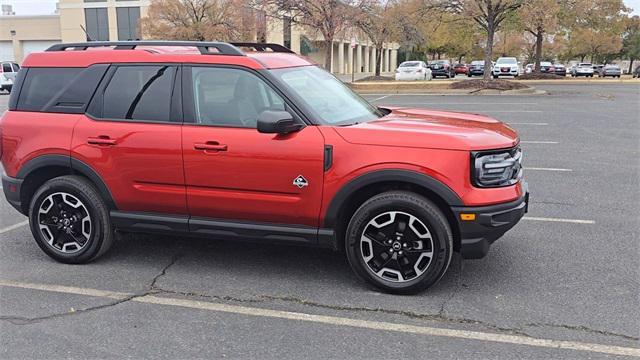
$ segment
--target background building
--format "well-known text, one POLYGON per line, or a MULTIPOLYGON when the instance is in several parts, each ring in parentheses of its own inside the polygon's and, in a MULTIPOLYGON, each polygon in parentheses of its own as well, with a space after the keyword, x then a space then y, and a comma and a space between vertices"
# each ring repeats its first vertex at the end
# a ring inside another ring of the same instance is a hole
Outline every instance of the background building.
MULTIPOLYGON (((139 25, 140 19, 146 16, 150 0, 60 0, 58 4, 58 14, 43 16, 24 16, 6 15, 0 16, 0 60, 10 60, 20 62, 31 52, 43 50, 55 43, 66 42, 137 40, 142 38, 139 25)), ((313 34, 294 24, 286 17, 278 19, 259 12, 253 13, 249 15, 255 19, 255 29, 247 36, 257 42, 272 42, 282 44, 297 52, 310 58, 323 66, 325 51, 321 35, 313 34)), ((370 73, 375 72, 375 62, 376 50, 363 34, 352 28, 336 38, 333 44, 332 55, 332 62, 325 67, 337 74, 370 73)), ((385 44, 382 57, 382 72, 390 72, 396 68, 398 44, 385 44)), ((13 14, 12 8, 3 5, 2 14, 13 14)))

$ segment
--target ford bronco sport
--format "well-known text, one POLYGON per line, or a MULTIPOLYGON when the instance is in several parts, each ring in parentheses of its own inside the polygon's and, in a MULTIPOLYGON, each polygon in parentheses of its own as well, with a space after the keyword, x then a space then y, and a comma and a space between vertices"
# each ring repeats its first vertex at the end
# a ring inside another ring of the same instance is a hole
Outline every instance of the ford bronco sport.
POLYGON ((527 210, 528 192, 522 177, 520 141, 515 131, 503 123, 485 116, 420 109, 372 106, 329 73, 280 45, 212 42, 137 42, 98 42, 54 45, 42 53, 29 54, 17 76, 7 111, 1 119, 1 159, 6 173, 2 178, 4 195, 15 208, 29 217, 31 231, 39 247, 55 260, 67 263, 87 263, 105 253, 112 244, 115 231, 185 234, 223 238, 311 245, 344 251, 355 274, 383 291, 414 294, 437 282, 445 273, 455 250, 465 258, 483 258, 491 244, 516 224, 527 210))

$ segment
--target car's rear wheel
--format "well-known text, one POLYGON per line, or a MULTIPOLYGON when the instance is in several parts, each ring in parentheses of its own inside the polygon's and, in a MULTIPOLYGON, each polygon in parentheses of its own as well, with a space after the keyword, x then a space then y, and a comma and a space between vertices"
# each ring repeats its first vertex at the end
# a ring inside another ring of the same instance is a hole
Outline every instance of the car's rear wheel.
POLYGON ((435 204, 420 195, 404 191, 391 191, 374 196, 363 204, 354 214, 347 228, 345 243, 347 257, 352 268, 357 275, 370 284, 386 292, 407 294, 421 291, 435 284, 445 273, 449 265, 453 251, 451 230, 448 221, 435 204))
POLYGON ((109 212, 105 203, 91 183, 79 176, 64 176, 49 180, 37 190, 31 201, 29 213, 30 227, 37 244, 48 255, 59 262, 68 263, 86 263, 104 254, 111 247, 113 240, 113 231, 110 223, 109 212))

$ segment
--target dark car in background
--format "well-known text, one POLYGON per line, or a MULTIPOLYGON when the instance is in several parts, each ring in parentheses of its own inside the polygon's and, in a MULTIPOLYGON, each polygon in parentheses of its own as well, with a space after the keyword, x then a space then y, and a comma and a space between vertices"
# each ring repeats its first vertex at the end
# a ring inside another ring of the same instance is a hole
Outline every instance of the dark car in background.
POLYGON ((612 64, 608 64, 599 69, 598 76, 599 77, 605 77, 609 76, 614 77, 620 77, 622 73, 621 68, 617 65, 612 64))
POLYGON ((435 60, 430 62, 429 66, 432 72, 432 77, 435 78, 438 76, 444 76, 447 78, 451 78, 455 77, 455 72, 453 67, 448 60, 435 60))
POLYGON ((556 75, 563 76, 563 77, 566 76, 567 72, 565 65, 561 64, 554 64, 554 72, 556 75))
POLYGON ((555 68, 551 62, 545 61, 541 61, 540 64, 540 72, 543 73, 551 73, 551 74, 555 73, 555 68))
POLYGON ((454 71, 456 75, 459 74, 466 74, 468 70, 468 69, 467 65, 460 63, 454 65, 454 71))
POLYGON ((594 74, 599 74, 601 69, 605 66, 601 64, 594 64, 593 66, 593 70, 594 74))
POLYGON ((476 60, 471 62, 471 63, 467 65, 467 76, 470 77, 477 75, 482 76, 484 75, 484 61, 482 60, 476 60))

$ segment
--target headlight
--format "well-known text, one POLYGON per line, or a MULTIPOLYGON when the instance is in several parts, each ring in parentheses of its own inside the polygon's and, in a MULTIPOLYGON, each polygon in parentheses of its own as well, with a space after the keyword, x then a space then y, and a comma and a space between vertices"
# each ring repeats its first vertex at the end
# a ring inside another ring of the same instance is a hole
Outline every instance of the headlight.
POLYGON ((499 187, 512 185, 518 182, 522 177, 522 150, 518 147, 507 150, 481 151, 472 153, 472 180, 474 185, 480 187, 499 187))

